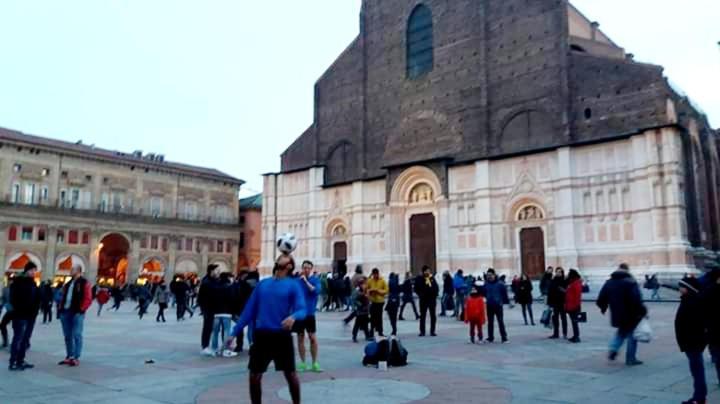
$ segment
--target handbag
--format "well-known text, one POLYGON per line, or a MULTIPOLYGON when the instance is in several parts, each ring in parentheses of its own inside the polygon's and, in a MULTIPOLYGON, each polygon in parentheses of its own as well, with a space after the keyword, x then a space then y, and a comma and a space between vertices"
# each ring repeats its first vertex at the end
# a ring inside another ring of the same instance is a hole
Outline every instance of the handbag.
POLYGON ((550 325, 552 313, 552 309, 548 307, 543 312, 540 320, 541 321, 539 322, 547 327, 551 326, 550 325))
POLYGON ((585 312, 578 312, 576 315, 576 321, 579 323, 587 323, 588 319, 587 318, 587 313, 585 312))
POLYGON ((645 317, 638 325, 635 329, 633 333, 633 338, 637 341, 643 343, 650 343, 653 337, 653 332, 649 322, 645 317))

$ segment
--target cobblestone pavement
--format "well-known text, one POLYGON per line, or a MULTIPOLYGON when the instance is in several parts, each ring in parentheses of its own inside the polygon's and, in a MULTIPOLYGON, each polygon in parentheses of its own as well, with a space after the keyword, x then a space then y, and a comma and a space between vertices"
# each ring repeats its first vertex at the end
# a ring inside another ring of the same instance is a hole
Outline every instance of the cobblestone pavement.
MULTIPOLYGON (((305 403, 484 403, 654 403, 678 403, 690 396, 692 385, 685 357, 677 349, 672 332, 676 303, 649 304, 657 339, 649 345, 641 344, 639 357, 646 362, 645 366, 630 368, 606 360, 606 344, 612 332, 606 319, 587 303, 590 323, 583 326, 583 343, 578 345, 546 339, 548 331, 540 327, 527 327, 522 324, 519 308, 505 310, 511 344, 468 345, 465 325, 447 318, 439 320, 439 338, 418 338, 416 321, 400 322, 400 336, 410 353, 410 366, 384 371, 361 367, 362 345, 350 343, 349 330, 340 325, 341 313, 319 314, 322 374, 301 374, 305 403)), ((81 367, 72 369, 55 365, 65 355, 59 323, 37 326, 28 358, 37 368, 21 373, 10 373, 4 365, 0 370, 0 403, 84 403, 123 404, 244 403, 248 402, 246 355, 231 359, 202 357, 199 353, 200 318, 180 323, 157 324, 152 316, 139 321, 127 305, 119 312, 86 319, 84 352, 81 367), (145 364, 151 358, 155 364, 145 364)), ((283 377, 275 372, 266 374, 264 387, 265 403, 287 403, 287 394, 283 377)), ((708 365, 707 371, 711 403, 720 402, 717 377, 708 365)), ((0 350, 0 360, 7 364, 8 352, 0 350)), ((538 304, 535 308, 538 318, 543 307, 538 304)))

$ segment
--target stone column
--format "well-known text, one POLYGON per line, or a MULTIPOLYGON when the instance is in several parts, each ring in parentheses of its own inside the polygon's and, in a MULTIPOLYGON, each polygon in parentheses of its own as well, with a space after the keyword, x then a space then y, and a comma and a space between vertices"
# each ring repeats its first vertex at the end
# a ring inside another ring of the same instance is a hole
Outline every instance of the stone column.
MULTIPOLYGON (((7 266, 6 259, 6 250, 8 242, 7 239, 7 233, 9 225, 4 223, 0 225, 0 265, 2 265, 2 269, 3 275, 7 266)), ((0 278, 0 286, 3 286, 2 276, 0 278)))
POLYGON ((47 227, 46 239, 47 241, 46 258, 46 267, 42 274, 42 280, 50 280, 54 277, 56 270, 56 256, 57 234, 57 227, 47 227))
POLYGON ((198 241, 202 243, 201 247, 201 265, 200 272, 203 273, 205 272, 209 263, 209 240, 205 238, 198 241))
POLYGON ((100 237, 100 233, 96 231, 92 231, 90 240, 89 263, 89 267, 87 270, 87 278, 94 281, 97 277, 99 273, 99 263, 100 237))
POLYGON ((181 237, 173 235, 169 237, 169 251, 168 258, 167 267, 164 272, 164 278, 167 284, 171 281, 175 271, 177 256, 177 246, 178 242, 181 242, 181 237))
POLYGON ((128 261, 127 278, 128 282, 133 282, 137 280, 139 276, 141 263, 140 260, 140 238, 145 235, 138 233, 131 233, 131 245, 130 250, 128 253, 128 261))
POLYGON ((232 243, 231 254, 232 254, 231 258, 232 272, 236 273, 238 269, 239 251, 239 246, 237 242, 233 240, 232 243))

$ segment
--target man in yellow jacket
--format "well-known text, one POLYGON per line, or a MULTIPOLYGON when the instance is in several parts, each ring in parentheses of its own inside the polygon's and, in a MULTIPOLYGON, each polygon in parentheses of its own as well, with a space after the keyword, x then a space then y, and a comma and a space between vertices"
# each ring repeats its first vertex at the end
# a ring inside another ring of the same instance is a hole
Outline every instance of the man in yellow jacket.
POLYGON ((380 269, 374 268, 371 273, 371 277, 368 281, 368 292, 371 305, 370 306, 371 328, 370 333, 372 337, 377 330, 379 336, 384 337, 383 328, 383 310, 385 302, 385 298, 389 291, 388 286, 384 278, 381 277, 379 270, 380 269))

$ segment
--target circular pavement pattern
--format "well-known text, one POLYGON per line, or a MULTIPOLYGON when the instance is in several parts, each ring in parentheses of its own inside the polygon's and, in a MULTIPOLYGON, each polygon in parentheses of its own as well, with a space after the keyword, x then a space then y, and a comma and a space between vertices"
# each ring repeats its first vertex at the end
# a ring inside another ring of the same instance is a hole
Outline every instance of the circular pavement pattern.
MULTIPOLYGON (((302 384, 302 397, 309 402, 316 402, 353 404, 357 403, 368 404, 403 404, 426 398, 430 395, 430 391, 425 385, 402 381, 355 378, 342 379, 324 380, 302 384)), ((280 398, 287 401, 291 401, 286 387, 277 391, 280 398)))

